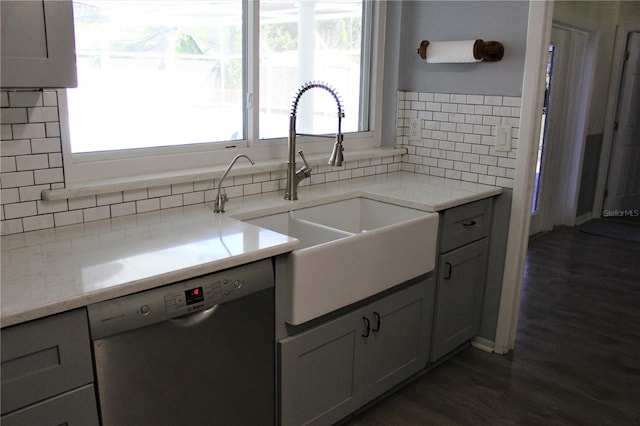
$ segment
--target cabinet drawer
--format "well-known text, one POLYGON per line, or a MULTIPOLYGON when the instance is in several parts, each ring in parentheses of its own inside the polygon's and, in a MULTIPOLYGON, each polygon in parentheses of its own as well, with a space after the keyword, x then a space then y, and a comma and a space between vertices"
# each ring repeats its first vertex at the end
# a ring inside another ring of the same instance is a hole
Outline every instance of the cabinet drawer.
POLYGON ((6 416, 2 416, 2 426, 29 426, 33 425, 52 426, 64 425, 73 426, 95 426, 99 425, 95 395, 93 385, 90 384, 85 386, 14 412, 6 416))
POLYGON ((442 224, 440 242, 441 240, 440 252, 443 253, 477 240, 488 235, 491 221, 492 203, 492 198, 482 200, 478 201, 446 210, 443 215, 444 217, 442 224))
POLYGON ((2 329, 1 334, 2 343, 1 352, 1 394, 2 414, 8 413, 31 404, 80 386, 93 382, 93 376, 88 328, 85 310, 81 309, 2 329))

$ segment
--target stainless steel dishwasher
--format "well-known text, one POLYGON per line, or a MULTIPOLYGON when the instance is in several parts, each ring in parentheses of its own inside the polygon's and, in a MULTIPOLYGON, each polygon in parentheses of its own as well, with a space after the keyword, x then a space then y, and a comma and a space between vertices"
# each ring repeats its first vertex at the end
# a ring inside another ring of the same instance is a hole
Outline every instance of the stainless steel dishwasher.
POLYGON ((269 425, 275 424, 274 280, 271 260, 264 260, 239 267, 92 305, 88 309, 95 361, 97 388, 102 424, 106 426, 183 425, 269 425))

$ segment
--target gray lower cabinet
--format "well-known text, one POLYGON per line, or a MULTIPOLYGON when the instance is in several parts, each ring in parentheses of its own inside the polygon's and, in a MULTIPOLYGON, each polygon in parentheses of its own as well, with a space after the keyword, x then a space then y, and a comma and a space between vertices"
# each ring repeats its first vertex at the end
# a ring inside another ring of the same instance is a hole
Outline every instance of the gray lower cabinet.
POLYGON ((438 263, 437 284, 433 334, 430 361, 435 361, 476 336, 480 329, 485 284, 489 241, 487 236, 489 232, 491 220, 492 199, 487 199, 451 209, 444 212, 440 236, 440 253, 438 263))
POLYGON ((85 308, 64 313, 1 329, 1 404, 2 416, 0 420, 3 425, 58 425, 62 424, 83 426, 99 424, 97 407, 93 383, 93 369, 87 320, 85 308))
POLYGON ((0 53, 0 87, 5 88, 44 88, 77 87, 74 28, 72 0, 2 0, 0 11, 1 22, 0 53))
POLYGON ((480 325, 484 290, 484 277, 486 273, 487 239, 485 238, 474 243, 459 248, 441 256, 439 262, 438 287, 432 349, 432 360, 436 360, 472 338, 478 334, 480 325))
POLYGON ((371 304, 302 333, 282 339, 279 343, 280 367, 280 424, 285 425, 328 425, 336 422, 425 367, 428 357, 435 288, 434 278, 429 278, 418 282, 371 304))

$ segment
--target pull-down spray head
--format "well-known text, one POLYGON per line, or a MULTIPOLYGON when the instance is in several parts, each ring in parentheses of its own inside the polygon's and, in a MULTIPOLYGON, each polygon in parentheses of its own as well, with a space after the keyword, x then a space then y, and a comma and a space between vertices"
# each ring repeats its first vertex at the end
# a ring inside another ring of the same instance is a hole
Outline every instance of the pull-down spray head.
POLYGON ((296 136, 299 135, 296 130, 296 121, 298 104, 302 95, 312 88, 320 88, 329 92, 336 102, 338 110, 337 116, 338 120, 338 128, 335 139, 335 143, 327 164, 334 166, 341 166, 344 160, 343 155, 343 137, 341 129, 341 121, 344 116, 339 96, 336 91, 332 87, 325 83, 312 81, 306 83, 299 88, 294 97, 291 110, 289 126, 287 173, 287 182, 285 194, 285 199, 290 200, 297 200, 297 187, 300 182, 311 175, 311 168, 305 163, 305 167, 297 171, 295 170, 296 166, 295 160, 296 150, 296 136))
POLYGON ((344 116, 344 113, 340 110, 338 113, 338 132, 336 135, 336 142, 335 142, 330 156, 328 162, 329 165, 334 166, 342 166, 343 159, 343 151, 344 149, 342 144, 343 140, 343 136, 340 129, 341 125, 341 120, 344 116))

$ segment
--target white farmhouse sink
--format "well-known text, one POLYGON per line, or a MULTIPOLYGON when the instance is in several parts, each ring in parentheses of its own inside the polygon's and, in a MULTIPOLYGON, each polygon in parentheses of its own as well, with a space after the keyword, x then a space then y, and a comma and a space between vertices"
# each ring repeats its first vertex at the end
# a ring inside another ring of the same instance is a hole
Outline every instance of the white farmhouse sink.
POLYGON ((261 227, 296 238, 301 242, 298 250, 315 246, 349 236, 354 235, 351 233, 332 228, 293 217, 293 212, 288 212, 256 218, 246 221, 261 227))
POLYGON ((302 246, 288 255, 285 280, 286 290, 286 322, 297 325, 373 295, 433 270, 435 266, 438 223, 438 214, 426 212, 363 198, 354 198, 348 200, 252 219, 246 222, 297 238, 302 246))

